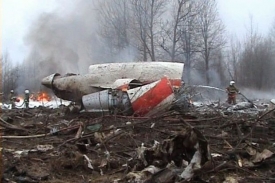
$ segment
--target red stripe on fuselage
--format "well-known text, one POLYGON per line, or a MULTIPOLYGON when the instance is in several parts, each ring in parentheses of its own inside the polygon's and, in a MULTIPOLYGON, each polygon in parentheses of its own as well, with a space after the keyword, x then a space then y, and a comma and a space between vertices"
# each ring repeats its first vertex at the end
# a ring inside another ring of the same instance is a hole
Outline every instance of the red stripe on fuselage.
POLYGON ((181 79, 169 79, 170 82, 173 87, 178 88, 180 87, 182 83, 181 79))
POLYGON ((144 115, 146 114, 159 104, 165 99, 173 93, 173 90, 170 82, 169 79, 165 78, 162 78, 154 87, 146 92, 132 103, 133 110, 135 111, 135 114, 140 115, 144 115))

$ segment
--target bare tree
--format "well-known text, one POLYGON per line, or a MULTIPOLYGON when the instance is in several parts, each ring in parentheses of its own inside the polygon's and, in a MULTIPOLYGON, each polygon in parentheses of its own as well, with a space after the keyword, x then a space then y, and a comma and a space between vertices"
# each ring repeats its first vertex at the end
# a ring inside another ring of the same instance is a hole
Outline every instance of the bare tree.
POLYGON ((3 92, 3 57, 1 53, 0 62, 0 82, 1 80, 0 85, 0 89, 1 97, 0 95, 1 99, 0 101, 2 102, 3 92))
POLYGON ((19 76, 18 73, 18 69, 13 67, 13 65, 8 52, 5 52, 2 58, 2 84, 3 82, 2 90, 5 95, 3 96, 7 97, 8 93, 9 95, 10 90, 15 90, 17 86, 17 80, 19 76))
POLYGON ((184 76, 186 84, 191 82, 191 70, 192 66, 191 65, 194 60, 194 58, 192 59, 193 56, 198 52, 198 48, 196 44, 197 36, 196 21, 196 16, 197 16, 199 12, 199 8, 196 2, 191 0, 187 4, 188 15, 184 17, 184 26, 182 30, 181 28, 180 41, 180 47, 182 48, 182 52, 184 56, 185 69, 184 76))
POLYGON ((129 5, 129 1, 125 0, 116 1, 110 0, 102 0, 104 1, 100 1, 98 7, 100 24, 99 22, 100 29, 99 30, 99 34, 105 41, 106 45, 110 50, 109 49, 110 56, 114 56, 120 52, 122 50, 126 48, 130 45, 129 30, 129 18, 130 14, 129 5))
POLYGON ((199 13, 197 17, 198 35, 199 36, 197 44, 200 49, 201 56, 203 60, 205 65, 206 79, 206 83, 209 84, 210 82, 210 64, 212 53, 214 50, 221 49, 225 44, 225 40, 223 36, 225 28, 220 18, 219 17, 217 8, 217 4, 215 0, 200 0, 199 3, 201 8, 199 13))
POLYGON ((161 39, 160 46, 170 57, 170 61, 175 61, 178 55, 179 55, 178 51, 179 49, 178 42, 180 41, 181 25, 180 25, 184 18, 184 17, 188 15, 189 11, 186 11, 187 2, 189 2, 189 0, 175 0, 177 1, 172 1, 172 9, 175 11, 172 11, 172 20, 166 20, 166 23, 161 27, 162 29, 161 39))
POLYGON ((224 54, 223 49, 219 49, 218 51, 217 49, 213 51, 213 53, 212 60, 210 68, 211 68, 210 71, 211 75, 217 76, 212 78, 210 82, 210 83, 212 86, 221 87, 225 87, 226 85, 224 84, 227 78, 226 75, 228 73, 224 72, 226 69, 226 65, 225 58, 224 54))
POLYGON ((272 43, 272 46, 274 54, 275 54, 275 17, 271 28, 272 29, 270 29, 268 37, 269 37, 272 43))
MULTIPOLYGON (((270 32, 268 36, 268 38, 271 42, 272 51, 273 57, 272 55, 273 61, 274 66, 275 64, 275 17, 270 31, 270 32)), ((273 81, 275 81, 275 76, 274 74, 272 75, 273 81)), ((275 82, 273 82, 273 89, 275 88, 275 84, 274 84, 275 82)))
POLYGON ((162 27, 162 36, 160 42, 160 46, 165 52, 169 56, 169 60, 174 61, 184 62, 186 71, 184 75, 184 79, 187 84, 190 80, 191 61, 191 57, 196 51, 196 46, 194 43, 196 33, 195 24, 195 18, 198 12, 198 11, 195 1, 191 0, 172 0, 171 3, 172 9, 170 12, 172 15, 171 19, 167 19, 167 21, 162 27))
POLYGON ((274 52, 272 43, 271 39, 265 38, 259 34, 255 28, 251 16, 250 18, 250 25, 246 37, 244 45, 244 50, 242 53, 242 57, 240 61, 240 83, 244 86, 253 88, 258 89, 268 89, 274 86, 274 73, 275 67, 274 56, 274 52))
POLYGON ((274 87, 274 76, 275 64, 274 62, 271 41, 263 38, 258 37, 260 38, 254 43, 253 48, 253 49, 248 48, 247 47, 243 53, 243 57, 241 61, 241 67, 240 67, 242 75, 242 79, 241 82, 243 86, 259 89, 268 89, 272 87, 274 87))
MULTIPOLYGON (((170 19, 168 24, 167 22, 162 30, 162 40, 160 45, 170 57, 172 61, 183 61, 185 65, 184 79, 186 83, 190 83, 191 77, 191 67, 192 60, 195 61, 196 57, 196 53, 200 53, 203 58, 206 74, 207 72, 207 83, 209 84, 210 67, 211 65, 209 62, 211 59, 214 60, 214 53, 222 52, 220 50, 225 43, 225 39, 223 38, 224 26, 219 18, 215 1, 203 1, 203 7, 201 1, 199 2, 191 0, 176 0, 172 1, 174 10, 173 12, 172 21, 170 19)), ((222 58, 220 53, 215 58, 222 58)), ((215 59, 215 65, 220 62, 215 59)))
POLYGON ((241 44, 239 40, 235 37, 230 37, 229 50, 227 52, 227 69, 230 76, 230 79, 233 80, 238 81, 238 73, 241 56, 241 44))
POLYGON ((138 43, 137 47, 142 53, 142 57, 144 61, 148 61, 148 56, 149 54, 150 60, 155 61, 156 59, 156 40, 159 34, 159 29, 161 16, 164 12, 165 6, 167 2, 166 0, 131 0, 132 10, 133 15, 132 17, 133 25, 132 23, 133 31, 133 35, 137 37, 138 43))
POLYGON ((100 36, 104 39, 107 46, 110 50, 109 53, 113 56, 119 53, 124 49, 133 48, 142 55, 142 60, 145 61, 149 60, 156 61, 156 43, 159 32, 158 28, 160 23, 160 19, 163 12, 165 8, 166 0, 123 0, 119 1, 107 0, 101 0, 98 8, 100 20, 100 36))

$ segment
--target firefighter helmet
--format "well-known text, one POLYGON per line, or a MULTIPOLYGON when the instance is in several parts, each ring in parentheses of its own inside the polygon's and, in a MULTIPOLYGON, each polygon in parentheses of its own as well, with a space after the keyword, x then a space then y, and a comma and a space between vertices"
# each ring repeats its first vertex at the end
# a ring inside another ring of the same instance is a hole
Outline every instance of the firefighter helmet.
POLYGON ((236 83, 234 81, 230 81, 230 85, 232 85, 236 83))
POLYGON ((26 94, 29 94, 29 90, 27 88, 25 91, 26 94))
POLYGON ((14 93, 14 91, 12 90, 9 92, 14 93))

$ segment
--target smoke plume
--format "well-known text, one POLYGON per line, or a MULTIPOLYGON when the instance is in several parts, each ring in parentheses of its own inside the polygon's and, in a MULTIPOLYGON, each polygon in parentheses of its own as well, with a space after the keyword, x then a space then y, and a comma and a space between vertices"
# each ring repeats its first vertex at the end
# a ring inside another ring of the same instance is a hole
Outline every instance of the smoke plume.
POLYGON ((29 50, 28 56, 24 60, 20 68, 19 91, 20 93, 24 88, 28 88, 32 90, 39 90, 41 78, 56 72, 61 74, 70 73, 82 74, 88 72, 88 66, 95 63, 109 62, 113 59, 106 57, 104 49, 104 45, 98 36, 97 21, 97 13, 95 0, 91 0, 87 1, 83 0, 78 0, 70 3, 60 0, 60 7, 64 6, 66 8, 59 8, 55 11, 48 13, 43 13, 35 20, 30 28, 28 33, 25 37, 24 41, 29 50))

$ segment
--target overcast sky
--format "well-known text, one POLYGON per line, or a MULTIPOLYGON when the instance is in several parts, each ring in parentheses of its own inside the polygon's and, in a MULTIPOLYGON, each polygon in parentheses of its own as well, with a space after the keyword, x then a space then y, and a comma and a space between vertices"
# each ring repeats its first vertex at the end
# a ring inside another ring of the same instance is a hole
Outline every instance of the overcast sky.
POLYGON ((256 28, 257 25, 258 32, 266 34, 271 26, 275 19, 275 0, 217 0, 219 9, 220 15, 223 21, 226 26, 228 33, 235 34, 239 37, 243 35, 247 28, 250 24, 250 20, 249 16, 251 15, 256 28))
MULTIPOLYGON (((8 51, 12 60, 15 62, 21 62, 26 55, 28 51, 24 44, 24 37, 32 23, 41 13, 48 12, 56 10, 60 11, 64 11, 71 0, 63 1, 63 7, 56 3, 57 0, 2 0, 2 48, 2 52, 8 51)), ((251 14, 254 22, 257 26, 260 33, 266 34, 275 18, 275 0, 217 0, 221 18, 226 26, 227 30, 230 34, 235 34, 240 37, 244 35, 246 28, 244 27, 249 25, 249 15, 251 14)))

